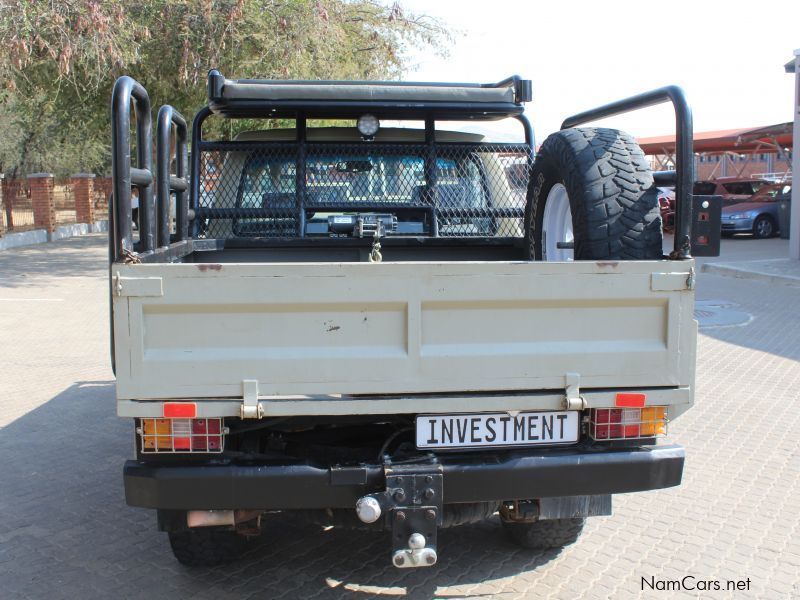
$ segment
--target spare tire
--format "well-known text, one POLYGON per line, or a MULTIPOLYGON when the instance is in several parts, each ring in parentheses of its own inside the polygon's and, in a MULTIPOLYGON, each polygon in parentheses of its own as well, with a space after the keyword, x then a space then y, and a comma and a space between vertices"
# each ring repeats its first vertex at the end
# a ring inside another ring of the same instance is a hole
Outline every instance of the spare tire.
POLYGON ((653 260, 662 258, 662 224, 657 192, 647 160, 633 137, 618 130, 602 128, 576 128, 563 130, 549 136, 542 145, 534 161, 530 184, 533 188, 526 210, 526 227, 528 235, 529 258, 533 260, 653 260))

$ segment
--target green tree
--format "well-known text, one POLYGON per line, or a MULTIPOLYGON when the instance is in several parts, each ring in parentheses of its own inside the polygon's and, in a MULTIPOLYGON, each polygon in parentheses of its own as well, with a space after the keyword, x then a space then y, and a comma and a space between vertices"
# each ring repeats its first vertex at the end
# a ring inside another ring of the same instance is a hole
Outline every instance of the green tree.
POLYGON ((205 76, 209 68, 218 68, 226 75, 239 78, 365 79, 398 78, 408 65, 410 49, 427 46, 442 52, 450 35, 440 21, 408 13, 398 2, 390 5, 373 0, 144 0, 130 4, 117 1, 41 0, 0 0, 0 47, 7 49, 0 57, 0 134, 0 169, 15 175, 42 169, 64 174, 81 170, 106 171, 109 161, 109 103, 111 86, 118 75, 129 74, 143 83, 150 93, 154 108, 170 102, 189 119, 205 102, 205 76))

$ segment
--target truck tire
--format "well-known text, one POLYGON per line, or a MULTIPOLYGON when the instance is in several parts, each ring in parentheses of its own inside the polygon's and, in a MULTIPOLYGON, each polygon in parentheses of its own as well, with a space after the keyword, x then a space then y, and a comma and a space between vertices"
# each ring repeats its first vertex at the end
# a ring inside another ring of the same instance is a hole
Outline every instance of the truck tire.
POLYGON ((530 522, 524 522, 502 521, 504 529, 511 540, 521 547, 529 549, 545 549, 560 548, 573 543, 577 540, 581 533, 585 522, 585 518, 569 518, 565 519, 553 519, 530 522))
POLYGON ((448 504, 444 505, 443 523, 442 528, 452 527, 480 522, 489 518, 500 508, 500 502, 474 502, 476 503, 448 504))
POLYGON ((247 544, 247 538, 231 530, 212 527, 206 527, 168 533, 172 551, 176 559, 182 564, 190 567, 211 566, 232 562, 241 556, 247 544))
POLYGON ((541 146, 533 165, 531 177, 532 192, 526 210, 526 226, 529 244, 529 258, 533 260, 650 260, 662 258, 662 221, 658 200, 658 192, 645 156, 633 137, 617 130, 602 128, 574 128, 560 131, 549 136, 541 146), (568 247, 572 241, 575 249, 568 247))

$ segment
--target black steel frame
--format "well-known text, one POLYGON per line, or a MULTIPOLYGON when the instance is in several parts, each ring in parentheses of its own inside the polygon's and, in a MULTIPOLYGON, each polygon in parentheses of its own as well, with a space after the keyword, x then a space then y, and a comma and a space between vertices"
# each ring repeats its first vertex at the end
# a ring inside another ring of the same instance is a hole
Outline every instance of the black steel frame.
MULTIPOLYGON (((116 82, 112 97, 112 168, 114 184, 111 205, 111 262, 122 260, 134 250, 131 222, 131 187, 139 189, 140 237, 137 258, 142 261, 174 260, 192 252, 194 238, 199 235, 199 219, 216 216, 215 209, 199 206, 199 178, 201 153, 206 150, 246 148, 246 142, 208 142, 202 138, 203 123, 214 113, 209 105, 198 111, 193 120, 191 177, 186 182, 186 121, 170 106, 161 107, 158 119, 158 213, 154 207, 150 101, 145 88, 127 75, 116 82), (130 111, 132 102, 136 112, 137 167, 132 167, 130 159, 130 111), (168 197, 174 191, 177 205, 177 232, 173 241, 168 236, 168 197), (176 175, 169 174, 171 135, 174 130, 176 138, 176 175)), ((693 159, 692 114, 683 91, 678 86, 667 86, 602 106, 567 118, 562 124, 563 129, 666 102, 673 103, 676 119, 676 170, 653 173, 658 185, 674 184, 676 188, 676 234, 671 259, 691 259, 693 211, 692 192, 694 168, 693 159)), ((280 111, 292 115, 296 121, 296 150, 297 237, 304 237, 306 210, 338 209, 328 204, 318 206, 306 203, 305 168, 307 151, 306 124, 308 114, 318 115, 316 103, 306 102, 301 105, 294 101, 259 101, 257 116, 270 117, 280 111)), ((421 111, 425 112, 425 167, 429 190, 435 187, 437 147, 446 145, 435 141, 436 113, 442 108, 441 103, 428 107, 404 106, 406 116, 418 116, 421 111)), ((512 109, 506 106, 506 116, 516 118, 523 126, 529 166, 533 163, 534 135, 530 123, 521 112, 521 105, 514 104, 512 109)), ((431 237, 438 237, 438 216, 447 216, 447 209, 430 204, 403 206, 401 210, 424 211, 431 215, 431 237)), ((451 116, 456 119, 470 112, 480 118, 495 118, 481 103, 459 103, 461 113, 451 116)), ((342 118, 355 115, 364 110, 360 103, 333 106, 325 116, 342 118)), ((475 210, 475 216, 499 217, 521 217, 521 210, 488 208, 475 210)), ((522 98, 530 99, 530 82, 513 77, 492 86, 515 85, 522 98)), ((224 79, 216 70, 209 73, 209 101, 221 98, 219 87, 224 79)), ((374 102, 369 105, 370 111, 379 114, 398 110, 397 103, 374 102)), ((273 214, 269 208, 247 210, 247 217, 265 217, 273 214)), ((238 117, 253 116, 254 104, 228 115, 238 117)), ((378 205, 363 210, 382 210, 387 207, 378 205)), ((518 150, 522 145, 508 145, 518 150)))
MULTIPOLYGON (((231 208, 210 208, 200 206, 199 195, 201 154, 205 151, 224 151, 256 149, 264 145, 256 142, 218 141, 202 140, 203 123, 215 113, 207 106, 200 110, 195 117, 192 127, 192 176, 190 180, 190 209, 195 218, 192 229, 192 238, 200 234, 200 219, 208 217, 230 217, 231 208)), ((309 147, 319 148, 327 146, 343 145, 323 142, 307 142, 307 115, 299 112, 295 117, 297 137, 293 144, 296 161, 296 208, 297 237, 305 238, 305 216, 307 211, 337 210, 352 211, 354 205, 317 204, 307 203, 305 168, 309 147)), ((501 218, 524 218, 524 209, 491 207, 476 209, 447 209, 430 202, 423 204, 405 204, 391 207, 392 212, 423 212, 429 215, 431 226, 431 237, 438 237, 438 217, 455 216, 501 218)), ((428 192, 432 195, 436 182, 436 162, 439 148, 474 146, 475 152, 480 152, 482 144, 439 142, 435 140, 435 118, 428 116, 425 120, 425 139, 423 144, 393 143, 399 152, 404 148, 426 146, 425 169, 428 192)), ((525 144, 491 144, 492 148, 504 148, 511 152, 525 153, 530 168, 533 161, 534 133, 531 124, 523 114, 513 114, 523 128, 525 144)), ((286 208, 259 208, 245 209, 237 208, 236 216, 248 218, 267 217, 286 214, 286 208)), ((358 204, 359 211, 380 211, 388 209, 386 205, 358 204)))
POLYGON ((189 187, 186 179, 188 168, 187 125, 183 116, 171 106, 165 105, 158 110, 157 140, 158 238, 158 248, 168 247, 171 243, 169 227, 169 199, 174 191, 176 198, 176 242, 188 239, 188 222, 189 218, 187 198, 184 197, 189 187), (170 166, 171 160, 171 139, 174 131, 175 137, 176 174, 172 176, 170 166))
POLYGON ((133 252, 131 190, 134 186, 138 189, 140 206, 140 238, 143 248, 152 250, 155 243, 152 224, 153 184, 151 124, 151 106, 149 96, 143 86, 129 76, 123 76, 116 81, 112 94, 112 167, 113 193, 111 203, 113 219, 113 260, 118 260, 128 252, 133 252), (136 121, 137 168, 131 167, 131 157, 130 122, 132 101, 135 107, 136 121))
POLYGON ((177 259, 192 252, 193 244, 188 235, 189 214, 187 191, 189 187, 186 179, 188 158, 186 121, 173 107, 166 105, 159 110, 157 128, 158 177, 154 178, 152 156, 152 120, 150 99, 144 87, 132 78, 125 75, 116 81, 112 94, 112 169, 113 189, 110 201, 110 259, 112 263, 129 259, 136 249, 136 260, 142 262, 177 259), (134 187, 139 191, 139 244, 134 248, 132 230, 132 191, 134 187), (137 166, 131 167, 131 143, 130 126, 132 105, 135 109, 137 166), (172 193, 176 195, 176 233, 173 240, 169 232, 169 200, 172 193), (175 135, 176 175, 170 173, 171 143, 173 131, 175 135), (158 208, 155 203, 154 183, 158 189, 158 208))
MULTIPOLYGON (((287 100, 273 101, 258 99, 226 99, 222 93, 227 79, 214 68, 208 75, 207 90, 210 110, 217 114, 235 118, 256 117, 294 118, 295 115, 306 112, 321 118, 334 118, 357 117, 365 113, 371 113, 382 118, 403 119, 411 113, 420 114, 420 104, 403 101, 360 101, 338 100, 287 100)), ((499 82, 483 84, 471 83, 424 83, 397 81, 360 81, 260 80, 246 79, 229 82, 233 85, 239 84, 266 83, 270 85, 286 85, 309 84, 325 86, 347 84, 376 85, 400 88, 410 86, 475 88, 495 88, 514 87, 515 102, 426 102, 424 108, 429 115, 440 120, 457 120, 465 118, 496 119, 523 114, 522 104, 532 99, 532 82, 514 75, 499 82)))
MULTIPOLYGON (((382 491, 388 488, 383 464, 377 463, 330 466, 286 459, 283 463, 231 463, 161 464, 131 460, 126 462, 124 472, 126 500, 129 505, 150 508, 181 510, 194 509, 234 509, 247 506, 268 510, 330 508, 352 508, 363 495, 382 491)), ((441 455, 437 457, 443 473, 443 503, 483 502, 518 498, 533 498, 624 493, 665 488, 680 485, 686 452, 675 444, 588 452, 582 448, 498 451, 490 462, 481 453, 441 455)))
POLYGON ((590 122, 671 101, 674 108, 676 120, 676 170, 656 172, 653 177, 658 185, 675 185, 676 195, 676 218, 674 248, 669 258, 681 260, 691 258, 693 211, 692 197, 694 176, 692 113, 682 89, 676 86, 666 86, 571 116, 563 121, 561 129, 571 128, 590 122))

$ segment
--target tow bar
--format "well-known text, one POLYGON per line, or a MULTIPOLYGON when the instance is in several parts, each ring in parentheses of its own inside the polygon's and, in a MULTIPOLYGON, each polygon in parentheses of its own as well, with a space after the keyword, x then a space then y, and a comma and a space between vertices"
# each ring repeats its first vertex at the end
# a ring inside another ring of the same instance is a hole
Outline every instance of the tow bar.
POLYGON ((362 522, 375 523, 385 512, 385 526, 392 531, 392 563, 399 568, 407 568, 431 566, 437 563, 437 531, 443 520, 443 478, 441 464, 386 465, 384 469, 386 484, 386 491, 365 496, 359 499, 356 505, 356 511, 362 522))

